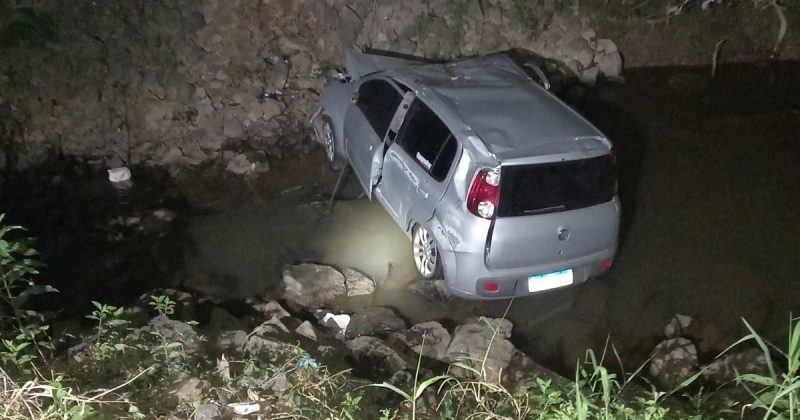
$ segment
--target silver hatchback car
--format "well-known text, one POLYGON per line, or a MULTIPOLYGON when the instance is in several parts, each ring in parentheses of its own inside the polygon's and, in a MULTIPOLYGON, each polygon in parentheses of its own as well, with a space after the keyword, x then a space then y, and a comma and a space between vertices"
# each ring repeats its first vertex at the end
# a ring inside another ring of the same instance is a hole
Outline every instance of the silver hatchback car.
POLYGON ((599 130, 541 86, 521 67, 506 55, 493 55, 437 65, 383 55, 349 52, 346 58, 348 75, 331 81, 321 92, 321 107, 312 120, 318 138, 335 168, 350 165, 370 200, 377 200, 411 237, 415 265, 422 278, 444 278, 451 294, 473 299, 509 298, 580 283, 609 269, 617 248, 620 213, 612 144, 599 130))

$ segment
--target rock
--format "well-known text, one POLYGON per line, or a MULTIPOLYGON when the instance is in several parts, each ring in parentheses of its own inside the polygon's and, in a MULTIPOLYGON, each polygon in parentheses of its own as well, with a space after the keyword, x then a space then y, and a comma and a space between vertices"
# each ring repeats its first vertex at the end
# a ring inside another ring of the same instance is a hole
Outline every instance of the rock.
POLYGON ((688 330, 693 322, 693 318, 691 316, 680 314, 676 314, 667 324, 664 329, 664 338, 672 338, 685 337, 684 331, 688 331, 688 330))
POLYGON ((262 314, 267 318, 273 318, 281 319, 286 318, 291 316, 283 307, 278 301, 260 302, 249 300, 247 302, 253 310, 262 314))
POLYGON ((160 315, 153 318, 149 321, 148 326, 151 330, 160 334, 169 340, 176 341, 186 345, 196 344, 197 333, 195 331, 192 326, 180 321, 170 319, 162 315, 160 315))
POLYGON ((410 283, 407 287, 409 292, 432 302, 437 302, 446 301, 448 294, 447 287, 444 280, 437 280, 433 281, 427 280, 420 280, 410 283))
POLYGON ((222 415, 219 406, 212 404, 204 404, 199 406, 195 409, 194 416, 194 420, 222 420, 222 415))
POLYGON ((374 280, 359 272, 350 268, 348 268, 343 270, 342 274, 344 275, 346 288, 347 292, 347 296, 352 296, 369 295, 375 292, 375 284, 374 280))
POLYGON ((280 395, 284 392, 291 387, 291 385, 288 380, 285 372, 282 372, 271 378, 271 385, 270 389, 278 395, 280 395))
POLYGON ((170 393, 176 398, 180 404, 189 404, 197 402, 201 400, 203 394, 210 386, 208 382, 194 377, 184 379, 180 380, 175 383, 173 389, 170 393))
POLYGON ((522 352, 515 349, 508 367, 502 371, 502 380, 509 390, 513 390, 517 387, 526 385, 530 380, 530 378, 534 378, 552 381, 553 385, 566 386, 570 381, 547 368, 539 364, 522 352))
POLYGON ((441 360, 446 353, 451 340, 451 335, 439 322, 431 321, 414 325, 406 331, 395 334, 399 339, 415 352, 429 358, 441 360))
POLYGON ((716 323, 703 319, 681 314, 676 314, 664 328, 664 334, 665 338, 675 338, 682 337, 690 339, 696 346, 701 354, 712 354, 715 356, 728 345, 720 329, 716 323))
POLYGON ((304 321, 293 331, 297 334, 307 338, 317 343, 317 334, 316 330, 312 324, 308 321, 304 321))
POLYGON ((218 307, 214 307, 211 312, 208 324, 208 329, 212 331, 233 330, 243 330, 247 328, 242 321, 235 317, 225 310, 218 307))
POLYGON ((690 340, 683 338, 673 338, 660 342, 652 352, 649 370, 650 376, 658 386, 665 390, 670 391, 697 372, 698 366, 698 359, 696 347, 690 340))
POLYGON ((329 266, 314 264, 301 264, 286 266, 283 272, 283 296, 286 301, 301 308, 310 309, 328 308, 332 307, 337 297, 346 295, 345 278, 341 273, 329 266))
POLYGON ((359 336, 366 335, 384 334, 405 329, 406 325, 405 321, 397 316, 391 309, 383 307, 374 307, 352 315, 345 334, 347 339, 352 339, 359 336))
POLYGON ((217 350, 224 353, 229 352, 234 352, 243 350, 248 338, 246 332, 242 330, 234 330, 232 331, 223 331, 218 334, 216 341, 216 346, 217 350))
POLYGON ((596 83, 600 70, 598 66, 593 66, 583 70, 579 73, 578 77, 581 83, 588 85, 593 85, 596 83))
POLYGON ((622 72, 623 62, 622 57, 616 45, 610 39, 599 39, 597 42, 596 52, 594 60, 600 73, 601 73, 610 78, 616 78, 621 76, 622 72))
POLYGON ((287 355, 292 354, 294 350, 294 346, 269 338, 262 337, 257 335, 249 336, 244 348, 246 353, 252 356, 269 355, 287 355))
POLYGON ((769 367, 766 359, 763 353, 759 349, 751 348, 740 352, 726 355, 714 361, 706 366, 703 370, 703 378, 714 385, 720 386, 732 383, 738 375, 749 374, 754 374, 764 376, 770 376, 769 367))
POLYGON ((239 154, 227 161, 226 170, 238 175, 247 175, 255 173, 261 173, 268 172, 270 167, 264 152, 254 152, 246 154, 239 154))
POLYGON ((264 322, 254 329, 254 334, 261 336, 273 334, 288 333, 289 330, 282 321, 275 317, 274 317, 264 322))
MULTIPOLYGON (((494 383, 499 383, 501 379, 500 375, 503 369, 507 367, 513 355, 515 348, 509 340, 513 326, 511 322, 505 319, 481 318, 470 318, 464 323, 456 328, 451 341, 443 358, 447 363, 462 362, 482 372, 482 380, 494 383), (497 328, 497 334, 493 333, 497 328), (485 359, 485 363, 481 362, 485 359)), ((457 377, 468 377, 472 376, 471 372, 457 368, 452 370, 457 377)))
POLYGON ((395 351, 378 338, 365 336, 360 336, 346 343, 347 347, 351 350, 354 361, 354 369, 365 376, 376 379, 384 379, 390 377, 395 373, 408 367, 407 362, 395 351))

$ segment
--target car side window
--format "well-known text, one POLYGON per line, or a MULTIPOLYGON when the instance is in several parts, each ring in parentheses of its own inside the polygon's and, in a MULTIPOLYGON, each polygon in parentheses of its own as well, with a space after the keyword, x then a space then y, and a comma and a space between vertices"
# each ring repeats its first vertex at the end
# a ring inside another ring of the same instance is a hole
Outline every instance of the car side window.
POLYGON ((437 115, 426 105, 417 99, 412 106, 409 119, 401 130, 400 136, 400 144, 407 154, 431 175, 437 181, 442 181, 447 176, 457 151, 457 143, 455 137, 437 115))
POLYGON ((385 80, 375 79, 363 83, 359 89, 356 105, 362 112, 380 139, 383 139, 387 131, 394 114, 402 100, 402 96, 398 90, 385 80))

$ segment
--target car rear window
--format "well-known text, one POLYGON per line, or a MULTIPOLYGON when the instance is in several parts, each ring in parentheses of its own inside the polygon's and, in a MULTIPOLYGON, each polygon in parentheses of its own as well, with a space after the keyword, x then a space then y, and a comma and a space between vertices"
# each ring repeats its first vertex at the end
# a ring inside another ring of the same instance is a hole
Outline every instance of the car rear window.
POLYGON ((606 202, 613 198, 615 187, 615 174, 612 160, 609 155, 592 158, 541 164, 504 166, 501 173, 501 184, 498 217, 507 217, 547 213, 582 208, 606 202))

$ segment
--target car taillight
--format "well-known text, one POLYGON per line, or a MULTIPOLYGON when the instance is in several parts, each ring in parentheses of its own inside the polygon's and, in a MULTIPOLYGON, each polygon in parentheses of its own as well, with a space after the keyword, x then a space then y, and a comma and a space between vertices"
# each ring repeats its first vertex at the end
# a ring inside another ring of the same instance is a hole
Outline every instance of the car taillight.
POLYGON ((487 282, 489 283, 484 283, 483 288, 484 292, 491 293, 495 293, 499 291, 499 284, 496 282, 487 282))
POLYGON ((495 217, 499 199, 500 185, 500 167, 492 169, 486 168, 479 170, 470 188, 467 200, 467 207, 470 212, 477 216, 487 219, 492 219, 495 217))

